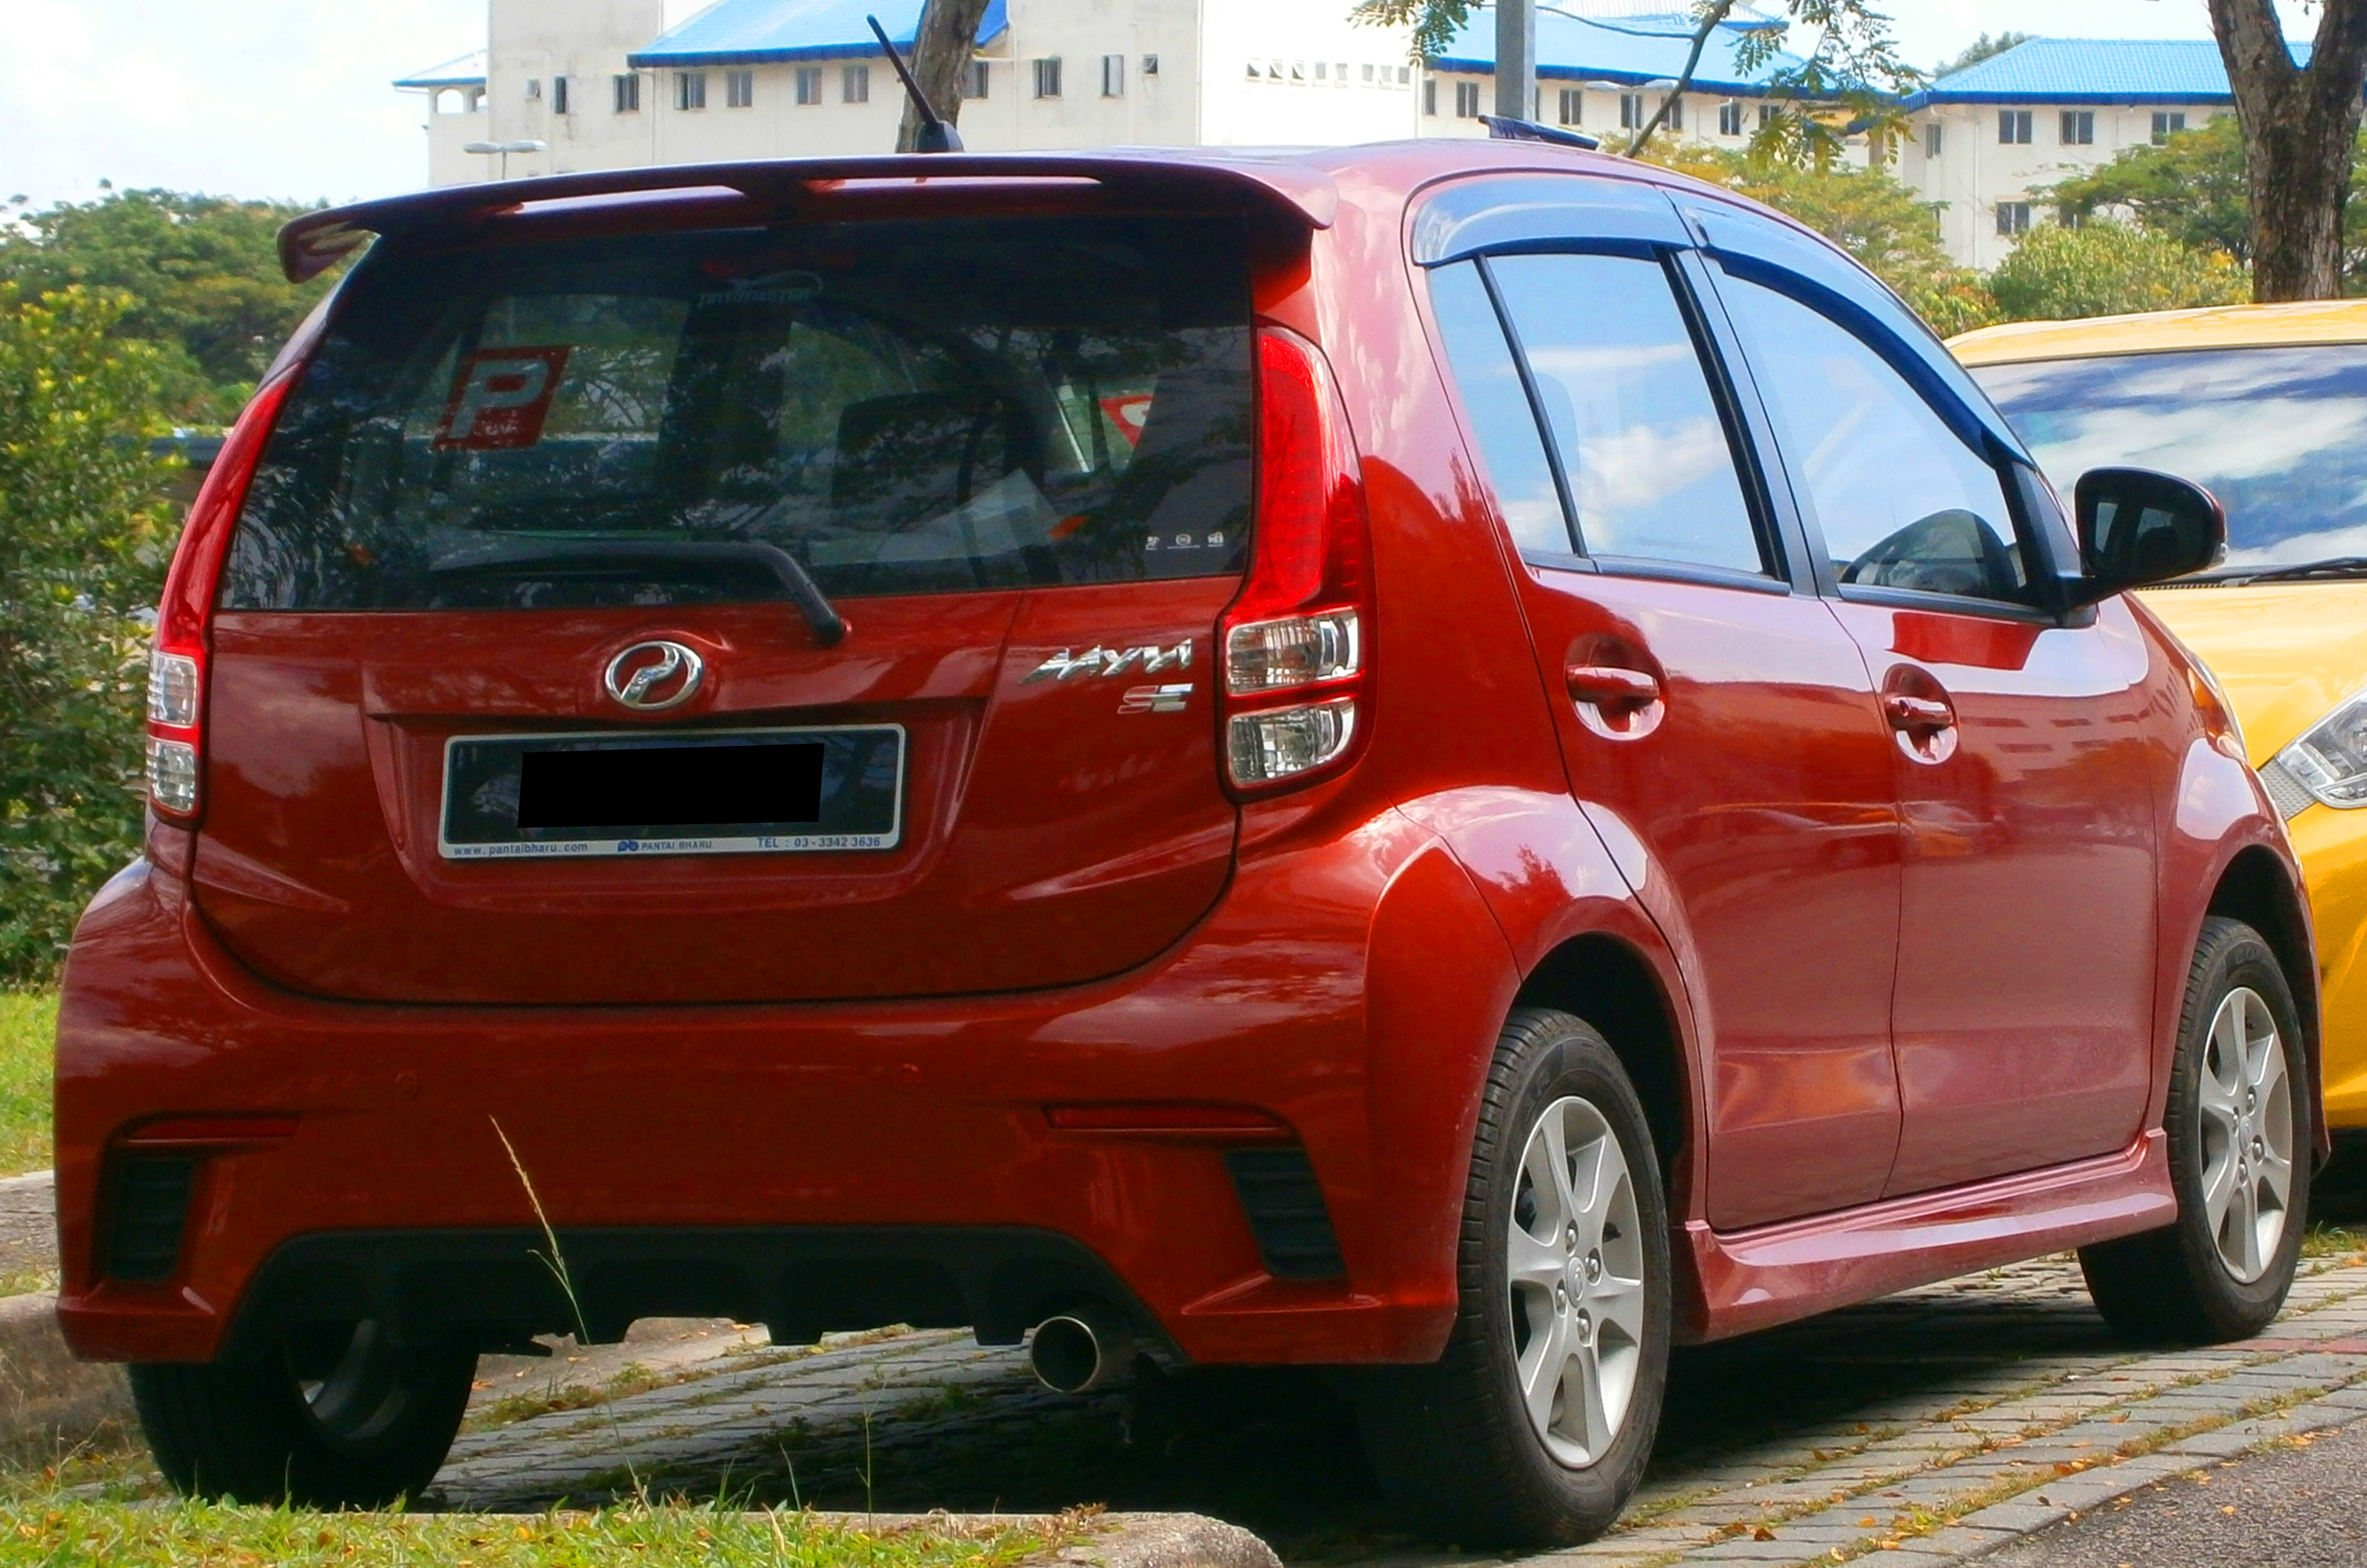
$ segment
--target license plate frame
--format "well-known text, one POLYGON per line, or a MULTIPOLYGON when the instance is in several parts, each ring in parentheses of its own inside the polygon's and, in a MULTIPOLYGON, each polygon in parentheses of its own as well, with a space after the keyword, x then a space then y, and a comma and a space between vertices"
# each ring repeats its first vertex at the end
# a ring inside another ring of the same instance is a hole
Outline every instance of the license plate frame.
POLYGON ((451 861, 886 852, 900 848, 909 752, 909 735, 900 724, 792 726, 656 733, 600 731, 454 735, 445 741, 437 811, 439 855, 451 861), (525 755, 533 752, 634 750, 694 751, 725 747, 810 743, 824 746, 820 810, 817 821, 699 825, 651 823, 594 828, 521 828, 516 820, 525 755))

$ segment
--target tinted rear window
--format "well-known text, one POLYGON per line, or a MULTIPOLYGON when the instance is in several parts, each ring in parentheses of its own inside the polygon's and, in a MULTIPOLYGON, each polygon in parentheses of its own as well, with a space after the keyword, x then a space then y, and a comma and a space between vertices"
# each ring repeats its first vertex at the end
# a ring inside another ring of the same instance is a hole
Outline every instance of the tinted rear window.
POLYGON ((1036 218, 844 224, 621 237, 413 256, 383 245, 356 276, 257 471, 226 570, 221 604, 229 609, 530 608, 778 598, 783 590, 745 557, 703 561, 685 542, 763 542, 791 551, 832 597, 1224 574, 1240 570, 1250 504, 1251 338, 1244 238, 1230 220, 1036 218))

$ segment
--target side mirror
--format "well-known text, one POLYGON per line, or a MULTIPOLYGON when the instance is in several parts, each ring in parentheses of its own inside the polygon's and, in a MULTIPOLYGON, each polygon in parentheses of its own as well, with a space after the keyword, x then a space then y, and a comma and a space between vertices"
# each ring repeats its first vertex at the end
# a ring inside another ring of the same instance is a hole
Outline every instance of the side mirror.
POLYGON ((2164 581, 2211 567, 2223 557, 2225 547, 2225 515, 2215 497, 2188 480, 2146 469, 2112 468, 2092 469, 2078 478, 2074 502, 2084 574, 2075 592, 2078 604, 2093 603, 2127 589, 2164 581))

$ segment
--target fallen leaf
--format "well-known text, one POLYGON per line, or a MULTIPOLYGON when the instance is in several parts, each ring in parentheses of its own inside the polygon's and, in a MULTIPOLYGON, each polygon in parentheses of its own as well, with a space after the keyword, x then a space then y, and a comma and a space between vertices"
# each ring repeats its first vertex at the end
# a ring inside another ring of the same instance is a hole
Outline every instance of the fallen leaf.
POLYGON ((1762 1525, 1754 1528, 1751 1533, 1751 1539, 1761 1541, 1773 1540, 1776 1537, 1772 1530, 1762 1525))

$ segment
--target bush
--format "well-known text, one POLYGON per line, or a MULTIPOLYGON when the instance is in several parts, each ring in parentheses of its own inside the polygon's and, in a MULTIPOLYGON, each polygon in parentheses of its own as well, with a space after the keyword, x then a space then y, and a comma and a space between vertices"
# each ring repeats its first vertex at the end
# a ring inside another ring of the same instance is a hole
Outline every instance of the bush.
POLYGON ((2063 320, 2241 302, 2250 299, 2250 285, 2233 258, 2223 252, 2198 250, 2164 234, 2111 222, 2096 221, 2074 228, 2053 224, 2033 229, 1989 276, 1989 288, 2008 318, 2021 320, 2063 320))
POLYGON ((74 288, 33 299, 0 282, 0 987, 39 984, 53 976, 75 916, 97 885, 136 852, 141 830, 146 613, 155 603, 167 548, 161 470, 141 439, 158 427, 153 349, 112 336, 130 301, 74 288))

